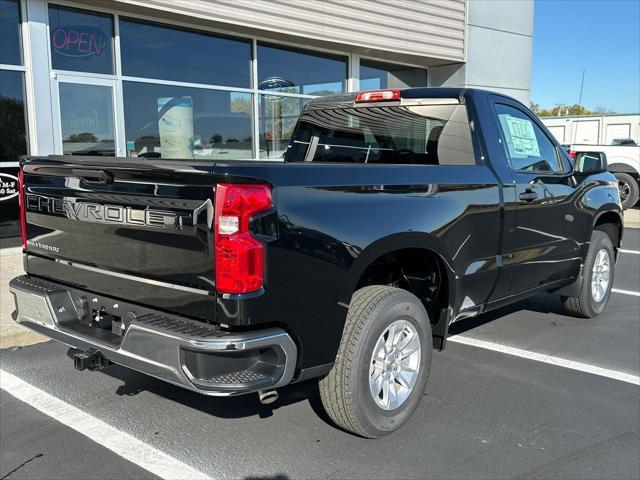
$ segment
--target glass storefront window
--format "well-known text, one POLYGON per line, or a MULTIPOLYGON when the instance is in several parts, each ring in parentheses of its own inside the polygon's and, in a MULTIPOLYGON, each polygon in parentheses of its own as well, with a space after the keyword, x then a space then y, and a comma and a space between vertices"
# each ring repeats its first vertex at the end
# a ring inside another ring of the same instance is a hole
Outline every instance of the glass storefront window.
POLYGON ((123 74, 129 76, 236 87, 250 88, 250 81, 251 42, 247 40, 238 40, 197 32, 165 27, 160 25, 127 19, 120 21, 120 44, 123 74))
POLYGON ((15 71, 0 70, 0 162, 14 162, 18 161, 19 157, 27 153, 27 143, 24 92, 24 73, 15 71))
POLYGON ((393 88, 422 87, 427 86, 427 73, 425 69, 361 59, 360 62, 360 90, 371 90, 393 88))
POLYGON ((4 64, 19 65, 23 64, 22 63, 20 29, 20 9, 18 0, 0 0, 0 63, 4 64))
POLYGON ((213 90, 135 82, 123 82, 126 145, 128 156, 155 158, 200 159, 253 159, 252 138, 252 95, 248 93, 213 90))
POLYGON ((59 86, 61 126, 63 149, 63 154, 84 155, 115 156, 114 116, 113 111, 113 90, 110 86, 60 82, 59 86))
POLYGON ((347 58, 341 56, 307 52, 299 50, 279 48, 274 46, 259 43, 257 55, 258 63, 258 88, 262 90, 268 90, 317 96, 340 93, 345 91, 347 75, 347 58))
POLYGON ((299 116, 304 106, 311 99, 270 95, 259 95, 259 140, 260 150, 259 154, 260 158, 268 158, 272 159, 281 158, 286 150, 299 116))
POLYGON ((10 163, 17 162, 20 156, 28 153, 27 145, 26 122, 24 95, 24 76, 23 72, 0 70, 0 248, 19 246, 21 241, 18 214, 18 200, 16 194, 18 168, 10 163))
POLYGON ((114 74, 113 59, 113 19, 111 15, 57 6, 49 5, 49 22, 52 65, 54 69, 106 74, 114 74))

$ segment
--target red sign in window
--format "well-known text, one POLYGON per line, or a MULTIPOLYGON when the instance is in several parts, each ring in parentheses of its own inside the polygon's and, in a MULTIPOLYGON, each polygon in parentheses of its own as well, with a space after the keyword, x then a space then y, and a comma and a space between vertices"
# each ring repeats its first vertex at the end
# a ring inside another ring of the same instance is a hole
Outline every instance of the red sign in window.
POLYGON ((57 28, 51 33, 51 42, 53 47, 57 53, 67 56, 75 57, 100 56, 107 46, 108 37, 101 31, 95 27, 85 26, 66 26, 57 28))

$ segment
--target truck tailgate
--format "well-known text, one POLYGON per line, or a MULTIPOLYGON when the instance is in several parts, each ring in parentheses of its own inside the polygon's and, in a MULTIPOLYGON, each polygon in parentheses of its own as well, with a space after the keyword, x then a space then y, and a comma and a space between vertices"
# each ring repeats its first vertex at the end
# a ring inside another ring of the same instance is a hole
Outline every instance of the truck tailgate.
POLYGON ((211 162, 73 157, 28 158, 23 166, 24 174, 28 273, 76 285, 95 292, 170 310, 212 321, 215 309, 213 247, 211 238, 214 194, 213 166, 211 162))

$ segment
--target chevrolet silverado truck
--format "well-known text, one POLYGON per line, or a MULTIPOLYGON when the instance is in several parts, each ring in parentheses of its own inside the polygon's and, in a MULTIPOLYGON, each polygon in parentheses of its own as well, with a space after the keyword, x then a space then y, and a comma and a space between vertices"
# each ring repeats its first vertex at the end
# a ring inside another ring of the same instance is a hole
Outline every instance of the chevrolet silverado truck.
POLYGON ((310 100, 301 114, 282 162, 83 157, 77 156, 26 157, 21 161, 20 196, 25 272, 9 283, 16 302, 15 321, 74 348, 76 369, 99 369, 115 363, 205 395, 225 396, 257 392, 264 403, 277 399, 277 388, 311 379, 319 381, 319 395, 330 418, 344 430, 373 439, 393 432, 407 422, 423 398, 433 352, 444 349, 450 324, 543 292, 556 292, 571 315, 592 318, 601 313, 608 302, 624 224, 616 179, 606 171, 605 155, 583 155, 573 161, 533 113, 515 99, 482 90, 418 88, 342 94, 310 100))

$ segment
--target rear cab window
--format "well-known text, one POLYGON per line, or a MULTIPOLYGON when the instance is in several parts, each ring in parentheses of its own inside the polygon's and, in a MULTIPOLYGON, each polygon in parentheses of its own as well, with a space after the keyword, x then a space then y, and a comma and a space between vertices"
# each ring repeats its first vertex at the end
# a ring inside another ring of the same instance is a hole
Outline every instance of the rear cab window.
POLYGON ((445 165, 476 165, 466 107, 452 99, 449 104, 437 101, 432 104, 415 104, 356 106, 343 105, 333 108, 307 108, 302 114, 287 152, 286 161, 303 162, 385 164, 445 165))

